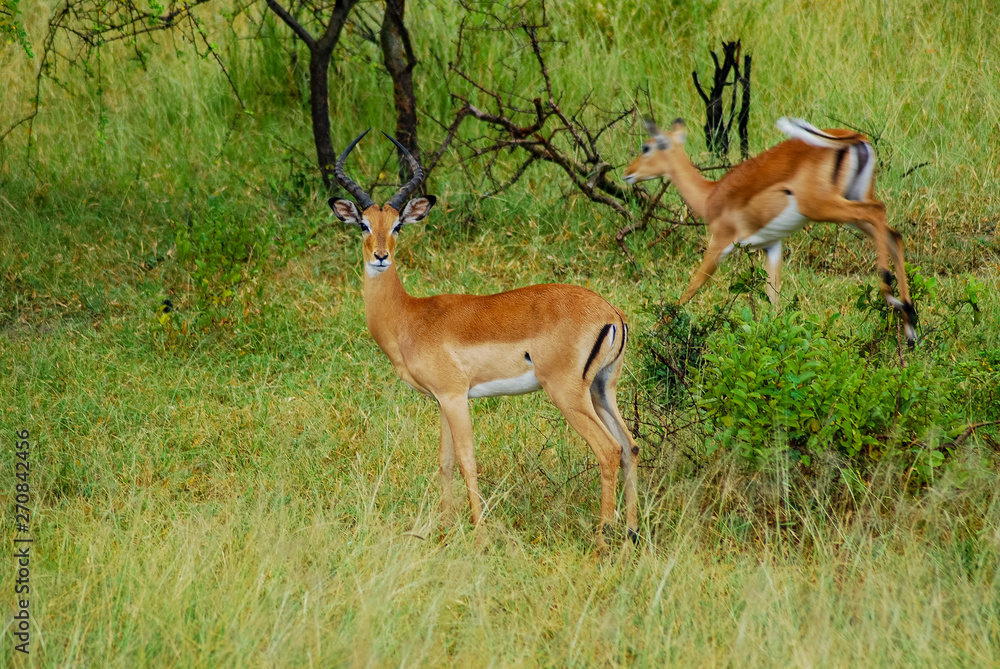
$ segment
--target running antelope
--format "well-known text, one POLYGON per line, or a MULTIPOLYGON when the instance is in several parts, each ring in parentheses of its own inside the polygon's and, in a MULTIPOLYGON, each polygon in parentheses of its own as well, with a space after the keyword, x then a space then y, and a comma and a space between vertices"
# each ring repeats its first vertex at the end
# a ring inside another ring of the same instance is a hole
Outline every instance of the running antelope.
POLYGON ((651 138, 642 145, 642 153, 625 169, 624 180, 630 184, 665 176, 671 181, 693 212, 705 220, 710 236, 708 250, 678 304, 685 304, 717 270, 723 259, 738 246, 765 250, 768 279, 767 293, 773 304, 778 305, 783 240, 810 222, 832 222, 855 227, 874 240, 877 250, 881 294, 889 305, 901 314, 909 346, 914 346, 917 316, 908 291, 901 235, 887 225, 884 204, 874 199, 874 152, 865 135, 848 130, 820 130, 802 120, 781 118, 776 126, 791 138, 740 164, 718 181, 706 180, 692 164, 684 150, 686 134, 684 121, 676 119, 669 133, 663 133, 651 119, 645 122, 651 138), (901 300, 892 295, 888 260, 891 253, 901 300))
POLYGON ((628 537, 637 541, 636 472, 639 451, 620 414, 616 400, 616 385, 621 374, 628 331, 622 312, 596 294, 579 286, 556 284, 535 285, 487 296, 445 294, 419 298, 407 294, 397 274, 394 251, 401 227, 424 219, 436 201, 433 195, 406 200, 423 179, 423 169, 398 141, 387 135, 410 164, 414 176, 381 208, 343 172, 345 160, 367 131, 347 146, 335 165, 335 176, 356 201, 332 198, 328 201, 338 219, 361 228, 363 241, 365 317, 369 331, 405 383, 438 401, 441 419, 439 470, 444 515, 451 516, 453 471, 456 460, 467 487, 473 524, 478 527, 483 517, 483 500, 478 486, 469 398, 522 394, 544 389, 553 403, 591 447, 600 465, 601 505, 598 548, 607 548, 603 535, 613 522, 619 461, 624 477, 628 537))

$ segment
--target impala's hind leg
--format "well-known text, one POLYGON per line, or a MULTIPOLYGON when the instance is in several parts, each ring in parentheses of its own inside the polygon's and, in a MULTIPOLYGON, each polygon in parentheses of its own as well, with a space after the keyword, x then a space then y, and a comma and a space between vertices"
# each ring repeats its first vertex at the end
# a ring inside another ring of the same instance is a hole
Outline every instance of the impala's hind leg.
POLYGON ((902 312, 904 317, 904 325, 909 345, 913 346, 915 339, 915 327, 917 323, 917 316, 910 294, 905 269, 905 262, 903 252, 902 234, 892 228, 884 226, 885 233, 880 235, 876 226, 866 221, 853 221, 854 226, 872 240, 880 250, 879 260, 880 272, 880 287, 888 304, 897 310, 902 312), (885 247, 892 260, 895 271, 900 299, 896 300, 891 295, 891 282, 892 274, 889 273, 887 260, 881 252, 881 247, 885 247))
POLYGON ((809 219, 846 224, 854 224, 874 240, 876 246, 879 271, 880 289, 886 302, 902 315, 906 335, 910 346, 914 345, 916 313, 910 298, 899 236, 886 223, 884 203, 876 201, 859 202, 842 198, 811 198, 804 195, 799 200, 800 212, 809 219), (890 252, 895 266, 895 273, 902 301, 892 295, 891 282, 892 275, 888 269, 890 252))
POLYGON ((626 519, 628 535, 634 542, 638 542, 637 515, 637 468, 639 457, 639 449, 627 428, 618 408, 616 398, 616 386, 621 370, 621 358, 614 364, 599 371, 590 389, 591 399, 595 410, 604 425, 621 447, 621 462, 624 482, 626 509, 626 519))
POLYGON ((567 421, 584 439, 594 452, 599 464, 601 481, 601 494, 600 529, 597 542, 599 550, 603 551, 608 547, 604 534, 610 531, 614 519, 615 505, 615 491, 619 465, 622 455, 622 448, 599 417, 591 397, 589 387, 584 386, 579 379, 574 379, 569 383, 551 380, 547 383, 540 380, 549 397, 565 417, 567 421))

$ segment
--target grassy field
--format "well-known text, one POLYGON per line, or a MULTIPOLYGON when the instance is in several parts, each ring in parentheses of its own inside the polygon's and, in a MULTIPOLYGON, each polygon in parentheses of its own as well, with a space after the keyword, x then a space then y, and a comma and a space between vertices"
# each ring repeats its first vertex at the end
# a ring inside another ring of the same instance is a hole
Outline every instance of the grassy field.
MULTIPOLYGON (((536 164, 511 191, 486 202, 449 155, 428 186, 441 200, 424 224, 404 229, 397 252, 401 275, 410 293, 493 292, 547 280, 587 285, 626 311, 634 335, 619 393, 627 418, 640 426, 640 547, 631 554, 595 555, 599 481, 594 457, 542 394, 472 403, 481 484, 488 499, 489 545, 477 548, 468 520, 443 528, 438 517, 438 407, 400 382, 364 327, 359 235, 333 222, 313 169, 306 87, 272 37, 284 29, 268 23, 257 43, 210 10, 201 13, 251 113, 239 109, 214 60, 197 58, 180 35, 159 35, 145 71, 123 50, 104 48, 101 81, 60 69, 61 86, 45 83, 31 147, 23 125, 0 143, 0 492, 5 546, 14 545, 14 431, 32 432, 31 656, 13 651, 14 557, 4 549, 0 580, 6 631, 0 638, 2 666, 664 666, 996 666, 1000 661, 1000 435, 988 425, 947 447, 968 426, 1000 419, 1000 205, 996 37, 1000 15, 991 2, 795 2, 601 3, 550 2, 552 76, 570 102, 592 90, 603 107, 629 105, 638 86, 648 86, 657 119, 688 118, 691 156, 705 164, 702 107, 689 73, 709 69, 708 49, 738 36, 754 56, 751 146, 756 153, 781 139, 773 120, 795 114, 826 128, 852 124, 879 138, 878 190, 907 245, 907 261, 935 283, 919 303, 924 337, 906 360, 921 384, 921 404, 907 409, 880 443, 851 458, 838 443, 824 444, 811 466, 790 465, 785 456, 748 463, 735 448, 720 448, 702 399, 713 390, 694 361, 687 401, 673 400, 656 376, 651 350, 677 344, 654 326, 659 309, 678 297, 704 248, 703 228, 682 229, 652 247, 659 230, 638 231, 629 240, 639 266, 629 264, 613 241, 621 220, 571 190, 554 169, 536 164), (268 251, 231 285, 197 266, 210 247, 178 248, 187 231, 242 230, 268 251), (979 284, 979 323, 960 300, 979 284), (929 470, 919 465, 937 451, 947 459, 929 470), (177 308, 161 320, 165 297, 177 308)), ((872 366, 896 370, 895 340, 878 315, 856 308, 860 286, 875 284, 874 250, 858 236, 819 225, 789 240, 783 290, 845 351, 873 341, 872 366)), ((338 51, 330 96, 337 148, 367 127, 393 127, 391 86, 375 47, 348 35, 349 51, 338 51)), ((431 1, 410 7, 407 16, 421 63, 415 71, 423 145, 436 148, 451 107, 435 62, 451 59, 458 15, 431 1)), ((11 45, 0 53, 0 133, 30 112, 37 64, 11 45)), ((505 77, 511 64, 530 72, 530 56, 488 33, 469 70, 505 77)), ((734 299, 727 289, 749 262, 738 258, 686 310, 696 329, 734 299)), ((639 148, 639 123, 602 137, 602 150, 622 168, 639 148)), ((373 181, 391 153, 387 143, 370 140, 353 155, 353 174, 373 181)), ((25 17, 38 55, 52 1, 25 17)), ((784 453, 786 436, 761 416, 762 444, 784 453)), ((720 329, 705 340, 708 354, 722 352, 720 329)), ((728 313, 740 319, 747 300, 739 297, 728 313)), ((773 318, 758 300, 758 321, 773 318)))

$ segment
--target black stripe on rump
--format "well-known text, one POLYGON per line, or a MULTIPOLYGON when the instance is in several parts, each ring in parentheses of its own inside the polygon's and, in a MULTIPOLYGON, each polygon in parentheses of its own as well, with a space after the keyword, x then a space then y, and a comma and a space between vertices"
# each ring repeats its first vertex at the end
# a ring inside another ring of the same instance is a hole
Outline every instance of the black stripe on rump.
POLYGON ((589 369, 599 351, 604 340, 613 325, 609 324, 605 324, 601 330, 599 335, 587 359, 583 372, 583 378, 585 379, 589 369))
POLYGON ((837 152, 833 174, 832 179, 833 184, 835 185, 837 181, 840 169, 841 169, 843 160, 847 152, 847 147, 841 149, 837 152))

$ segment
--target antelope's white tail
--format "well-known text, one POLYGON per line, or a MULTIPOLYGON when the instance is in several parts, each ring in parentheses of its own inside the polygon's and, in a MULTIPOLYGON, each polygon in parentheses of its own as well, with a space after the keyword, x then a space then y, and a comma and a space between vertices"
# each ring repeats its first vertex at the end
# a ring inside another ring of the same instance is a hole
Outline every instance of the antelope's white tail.
POLYGON ((790 138, 799 139, 811 145, 826 148, 842 149, 845 145, 857 142, 857 136, 837 137, 827 134, 804 120, 795 118, 781 117, 776 124, 777 128, 790 138))

